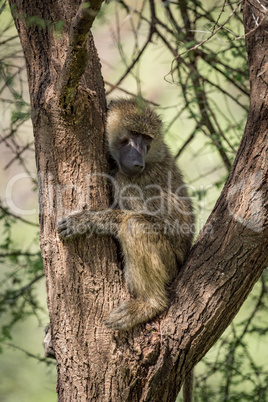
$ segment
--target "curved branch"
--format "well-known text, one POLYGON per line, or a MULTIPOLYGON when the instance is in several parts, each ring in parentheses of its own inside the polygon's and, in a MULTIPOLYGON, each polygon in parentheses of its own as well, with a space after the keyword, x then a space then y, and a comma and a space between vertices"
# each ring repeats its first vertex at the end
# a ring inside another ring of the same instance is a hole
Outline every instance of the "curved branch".
MULTIPOLYGON (((185 377, 216 341, 232 320, 264 269, 268 263, 268 218, 267 214, 268 198, 268 136, 267 129, 268 119, 266 105, 268 90, 267 84, 258 74, 267 54, 267 20, 258 26, 258 35, 246 35, 251 77, 251 104, 245 132, 229 177, 220 197, 204 228, 199 235, 188 260, 183 268, 175 285, 173 301, 167 316, 161 321, 161 351, 156 364, 148 376, 150 385, 146 388, 140 400, 149 400, 153 394, 158 396, 159 400, 172 401, 185 377), (262 52, 259 51, 259 38, 262 38, 262 52), (176 380, 178 385, 175 391, 173 385, 176 380)), ((246 33, 250 31, 255 22, 250 5, 246 1, 244 13, 246 33)))
POLYGON ((88 59, 87 40, 89 31, 100 9, 103 0, 93 0, 89 1, 83 0, 71 25, 69 35, 69 44, 64 65, 60 74, 58 88, 60 105, 65 109, 69 104, 73 102, 76 96, 78 85, 87 65, 88 59))

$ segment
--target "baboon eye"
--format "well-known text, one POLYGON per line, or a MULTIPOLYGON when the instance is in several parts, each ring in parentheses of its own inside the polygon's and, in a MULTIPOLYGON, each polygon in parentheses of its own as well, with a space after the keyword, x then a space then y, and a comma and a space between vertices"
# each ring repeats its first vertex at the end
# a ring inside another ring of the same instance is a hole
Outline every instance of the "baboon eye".
POLYGON ((148 135, 143 134, 144 139, 149 141, 150 143, 152 141, 152 137, 148 135))
POLYGON ((122 137, 120 140, 120 144, 123 145, 127 145, 129 141, 130 140, 126 137, 122 137))
POLYGON ((132 135, 137 136, 141 135, 144 139, 150 141, 150 142, 152 141, 152 137, 146 134, 135 131, 131 131, 132 135))

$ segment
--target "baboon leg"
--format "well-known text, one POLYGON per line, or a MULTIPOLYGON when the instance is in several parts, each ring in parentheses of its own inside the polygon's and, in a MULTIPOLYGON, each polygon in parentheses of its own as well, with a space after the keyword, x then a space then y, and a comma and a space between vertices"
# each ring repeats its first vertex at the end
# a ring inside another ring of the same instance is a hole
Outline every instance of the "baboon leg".
POLYGON ((125 262, 125 271, 124 271, 126 282, 130 291, 137 299, 121 303, 118 308, 114 310, 108 318, 106 324, 109 328, 125 330, 133 327, 149 320, 165 309, 168 304, 166 285, 173 279, 176 274, 176 260, 168 241, 159 233, 150 232, 149 228, 145 226, 144 220, 136 218, 131 218, 124 222, 121 226, 119 234, 119 239, 122 246, 125 262))

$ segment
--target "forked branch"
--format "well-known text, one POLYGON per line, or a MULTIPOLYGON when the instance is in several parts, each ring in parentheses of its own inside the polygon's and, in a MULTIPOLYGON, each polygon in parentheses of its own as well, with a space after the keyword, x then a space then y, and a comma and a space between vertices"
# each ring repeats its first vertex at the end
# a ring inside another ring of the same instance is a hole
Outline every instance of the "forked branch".
POLYGON ((88 1, 82 0, 82 1, 76 15, 73 19, 70 29, 69 36, 69 44, 64 65, 59 78, 58 91, 60 104, 65 109, 69 104, 73 102, 76 96, 78 85, 87 65, 88 59, 87 40, 89 31, 100 9, 103 0, 94 0, 88 1))

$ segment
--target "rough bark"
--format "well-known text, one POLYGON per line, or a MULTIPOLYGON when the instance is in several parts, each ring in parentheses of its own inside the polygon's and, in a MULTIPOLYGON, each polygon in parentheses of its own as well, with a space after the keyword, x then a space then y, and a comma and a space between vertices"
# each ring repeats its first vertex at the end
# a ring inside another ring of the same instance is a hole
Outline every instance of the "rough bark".
POLYGON ((40 242, 47 281, 47 298, 57 360, 59 401, 174 401, 186 375, 216 341, 235 315, 268 262, 267 233, 268 164, 267 160, 268 144, 267 124, 268 74, 267 66, 268 48, 268 21, 258 1, 244 2, 244 14, 251 80, 251 100, 249 116, 242 142, 226 185, 204 229, 199 235, 189 258, 173 287, 170 310, 154 322, 122 334, 105 328, 104 322, 109 313, 120 301, 130 296, 124 287, 116 246, 112 239, 93 236, 62 244, 56 233, 56 221, 62 216, 76 209, 107 207, 109 203, 109 182, 105 177, 93 173, 108 173, 107 152, 104 139, 105 96, 97 53, 90 33, 81 53, 86 61, 84 75, 80 63, 75 63, 71 46, 79 50, 71 31, 78 19, 79 1, 51 2, 9 0, 25 55, 29 81, 39 183, 40 223, 40 242), (65 21, 62 35, 55 34, 55 25, 60 20, 65 21), (46 22, 45 27, 30 23, 32 15, 46 22))

